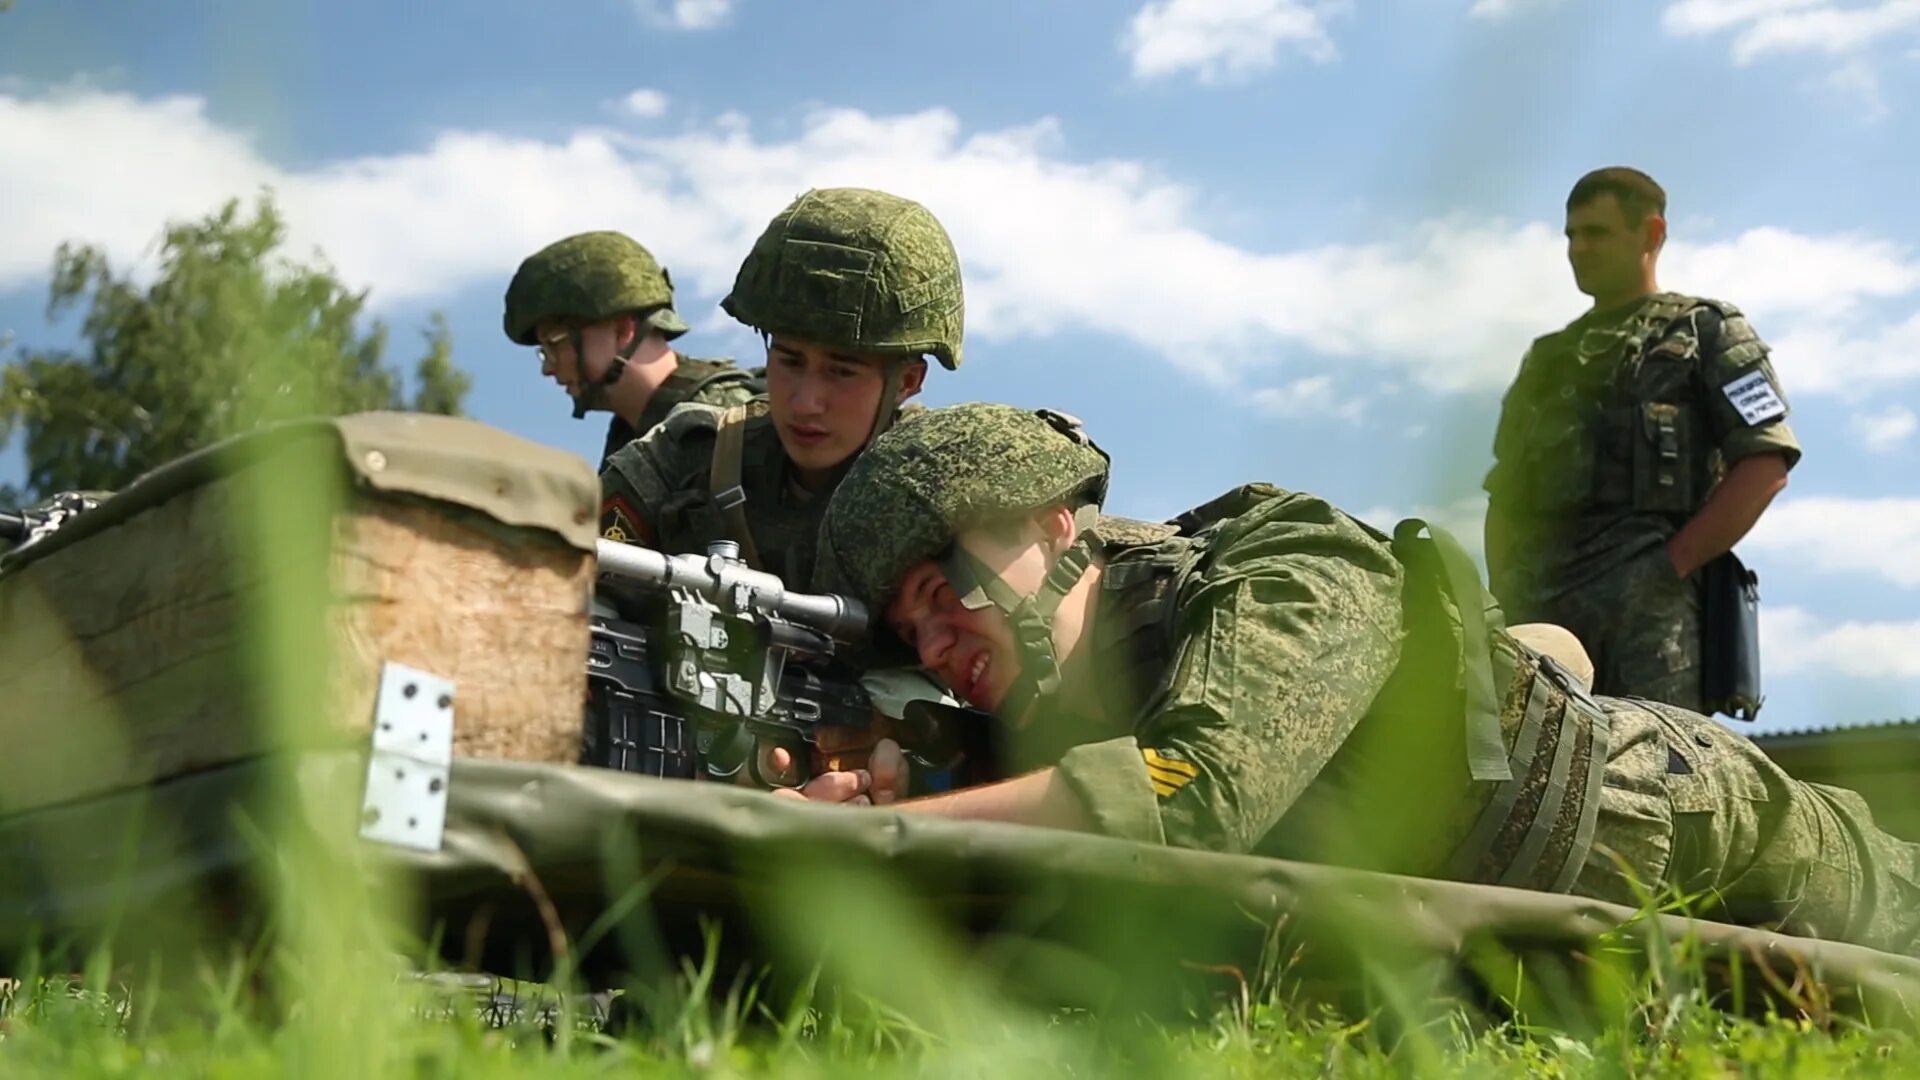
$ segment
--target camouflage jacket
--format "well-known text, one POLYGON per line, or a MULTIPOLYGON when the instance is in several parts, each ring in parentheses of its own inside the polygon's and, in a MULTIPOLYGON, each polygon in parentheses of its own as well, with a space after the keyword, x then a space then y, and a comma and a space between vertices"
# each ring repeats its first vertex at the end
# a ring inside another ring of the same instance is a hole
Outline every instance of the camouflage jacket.
MULTIPOLYGON (((642 544, 669 553, 704 552, 710 542, 733 538, 713 498, 710 478, 717 428, 725 410, 691 403, 674 410, 663 423, 610 456, 602 472, 602 537, 642 544)), ((768 570, 789 582, 804 583, 810 579, 819 524, 831 491, 808 491, 795 482, 764 398, 748 405, 740 485, 745 495, 746 521, 768 570)))
POLYGON ((1488 553, 1490 575, 1501 598, 1561 584, 1621 564, 1663 543, 1700 508, 1725 467, 1754 454, 1781 453, 1790 466, 1800 457, 1800 446, 1786 422, 1788 406, 1764 344, 1736 307, 1720 302, 1661 292, 1626 312, 1590 314, 1532 343, 1504 400, 1494 443, 1495 462, 1486 479, 1490 515, 1507 524, 1506 542, 1488 553))
POLYGON ((730 360, 706 360, 681 357, 675 371, 655 391, 637 423, 630 423, 616 413, 610 421, 600 463, 602 471, 615 452, 660 424, 673 409, 687 401, 721 408, 745 404, 764 390, 764 369, 741 369, 730 360))
POLYGON ((1114 544, 1108 520, 1096 526, 1106 557, 1090 638, 1098 701, 1044 722, 1068 732, 1056 765, 1106 833, 1179 845, 1550 889, 1568 888, 1591 840, 1599 773, 1607 754, 1605 716, 1570 696, 1556 674, 1496 629, 1489 657, 1508 781, 1472 779, 1458 616, 1427 566, 1401 546, 1308 494, 1278 492, 1225 519, 1182 536, 1169 529, 1114 544))

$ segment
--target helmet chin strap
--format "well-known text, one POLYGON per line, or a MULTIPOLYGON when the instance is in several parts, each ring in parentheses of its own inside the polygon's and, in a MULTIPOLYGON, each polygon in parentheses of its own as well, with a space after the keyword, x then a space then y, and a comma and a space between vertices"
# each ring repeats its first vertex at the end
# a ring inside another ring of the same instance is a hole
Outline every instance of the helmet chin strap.
MULTIPOLYGON (((625 347, 616 350, 606 371, 597 379, 591 381, 583 394, 575 398, 572 419, 581 420, 591 410, 611 411, 609 387, 621 377, 632 357, 646 337, 642 324, 637 324, 634 336, 625 347)), ((583 330, 579 325, 569 329, 569 339, 574 352, 577 366, 584 375, 586 367, 583 330)))
POLYGON ((904 381, 904 375, 909 359, 889 359, 886 364, 882 393, 874 424, 867 441, 869 445, 889 428, 897 417, 901 387, 904 381))
POLYGON ((1007 690, 997 710, 1002 721, 1017 729, 1031 723, 1036 706, 1059 690, 1062 677, 1053 636, 1053 620, 1066 596, 1091 567, 1095 545, 1088 531, 1098 518, 1098 508, 1088 504, 1075 512, 1077 539, 1056 559, 1033 596, 1022 596, 957 542, 938 564, 965 607, 976 610, 991 605, 1006 615, 1012 627, 1021 671, 1007 690))

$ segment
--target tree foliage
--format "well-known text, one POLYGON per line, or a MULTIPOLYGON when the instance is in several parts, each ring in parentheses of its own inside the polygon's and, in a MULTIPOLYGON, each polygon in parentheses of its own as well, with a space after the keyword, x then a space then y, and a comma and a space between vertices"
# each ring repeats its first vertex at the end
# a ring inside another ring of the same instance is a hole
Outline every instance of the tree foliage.
POLYGON ((63 243, 55 256, 47 315, 51 321, 83 308, 80 350, 19 349, 0 375, 0 447, 23 436, 29 495, 76 489, 118 489, 146 470, 196 449, 276 420, 378 409, 404 409, 458 415, 471 379, 452 363, 447 321, 436 312, 427 330, 424 354, 415 364, 410 398, 399 373, 384 362, 387 327, 363 316, 367 293, 347 290, 323 261, 305 265, 278 255, 286 227, 270 196, 262 194, 247 214, 236 199, 205 219, 167 226, 152 282, 144 286, 111 266, 104 251, 94 245, 63 243))

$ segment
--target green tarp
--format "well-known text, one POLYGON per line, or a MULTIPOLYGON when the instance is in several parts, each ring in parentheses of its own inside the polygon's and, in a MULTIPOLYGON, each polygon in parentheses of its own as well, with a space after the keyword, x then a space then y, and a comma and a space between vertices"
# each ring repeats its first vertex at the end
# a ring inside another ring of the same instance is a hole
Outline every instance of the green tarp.
MULTIPOLYGON (((351 821, 320 822, 342 867, 384 865, 418 896, 414 927, 454 961, 539 978, 561 948, 590 984, 618 985, 625 971, 700 951, 703 922, 718 925, 726 961, 755 969, 804 968, 824 950, 855 947, 877 904, 908 904, 942 937, 990 949, 1009 984, 1038 999, 1101 1008, 1168 1009, 1279 967, 1293 983, 1342 1007, 1364 1009, 1391 995, 1431 995, 1501 1007, 1523 972, 1533 990, 1577 997, 1603 982, 1607 963, 1638 964, 1691 937, 1733 1002, 1783 1001, 1899 1026, 1913 1023, 1920 998, 1920 962, 1854 947, 1666 916, 1638 921, 1628 909, 1582 899, 1174 849, 1034 828, 932 820, 886 810, 810 805, 720 785, 651 779, 586 768, 456 760, 443 849, 428 854, 351 840, 351 821)), ((274 783, 355 788, 366 758, 347 750, 280 761, 260 759, 135 791, 0 821, 0 945, 14 957, 34 940, 154 948, 155 922, 172 912, 166 942, 219 937, 247 925, 249 878, 266 845, 234 813, 274 783)))

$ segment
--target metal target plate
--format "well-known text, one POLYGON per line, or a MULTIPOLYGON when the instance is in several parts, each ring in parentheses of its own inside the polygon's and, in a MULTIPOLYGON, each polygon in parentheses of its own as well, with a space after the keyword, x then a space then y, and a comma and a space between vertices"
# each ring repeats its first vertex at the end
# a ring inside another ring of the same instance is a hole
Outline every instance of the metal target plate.
POLYGON ((451 765, 455 686, 453 681, 390 661, 383 666, 373 720, 372 747, 360 820, 360 835, 367 839, 423 851, 439 851, 444 831, 451 765))

